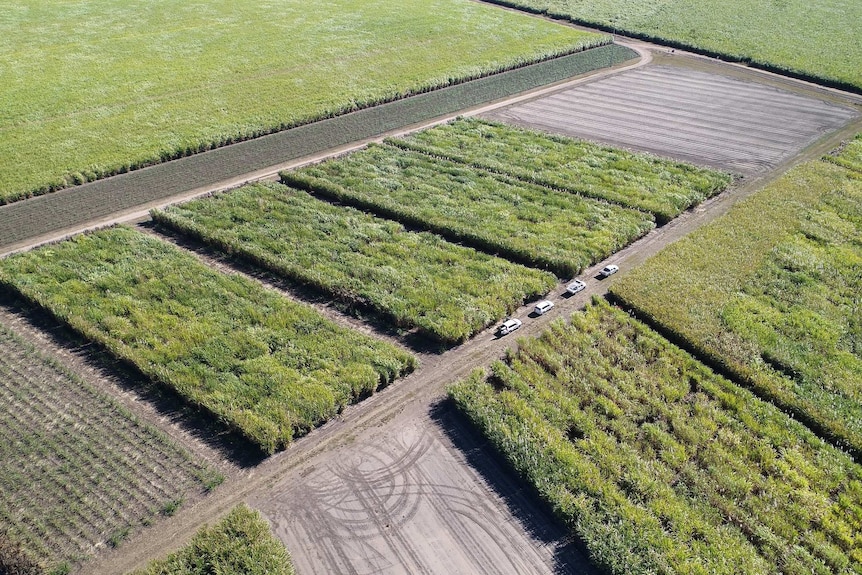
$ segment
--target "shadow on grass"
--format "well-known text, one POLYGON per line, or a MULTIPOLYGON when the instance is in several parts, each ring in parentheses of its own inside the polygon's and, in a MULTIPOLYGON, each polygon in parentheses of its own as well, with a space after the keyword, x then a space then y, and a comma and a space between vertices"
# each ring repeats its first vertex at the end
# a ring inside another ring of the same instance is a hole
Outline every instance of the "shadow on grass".
MULTIPOLYGON (((152 406, 157 413, 212 450, 220 457, 226 459, 241 468, 250 468, 259 464, 267 457, 257 445, 244 438, 206 410, 192 405, 174 390, 150 379, 129 362, 117 359, 99 344, 87 340, 43 309, 29 304, 6 290, 0 290, 0 307, 23 321, 31 328, 44 334, 52 344, 72 355, 75 359, 123 392, 127 392, 152 406)), ((110 396, 110 391, 95 385, 96 389, 110 396)), ((149 425, 154 425, 138 413, 138 417, 149 425)), ((87 380, 82 373, 78 375, 87 380)), ((40 353, 47 353, 43 348, 40 353)))
POLYGON ((490 488, 504 500, 510 511, 530 537, 544 546, 554 549, 553 573, 560 575, 598 575, 604 572, 590 560, 585 544, 554 515, 548 503, 543 500, 532 486, 519 477, 508 463, 457 408, 452 400, 446 398, 432 406, 430 416, 457 449, 463 453, 468 463, 482 478, 490 488))

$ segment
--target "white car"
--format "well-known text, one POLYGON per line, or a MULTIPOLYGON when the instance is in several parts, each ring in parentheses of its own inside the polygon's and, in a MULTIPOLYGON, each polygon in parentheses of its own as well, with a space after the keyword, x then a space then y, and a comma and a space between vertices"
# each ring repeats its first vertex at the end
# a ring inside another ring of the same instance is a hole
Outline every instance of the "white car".
POLYGON ((611 264, 605 267, 599 272, 602 277, 608 277, 618 272, 620 268, 616 265, 611 264))
POLYGON ((548 300, 542 300, 535 305, 534 312, 538 315, 542 315, 544 314, 554 307, 554 303, 548 300))
POLYGON ((500 335, 506 335, 516 330, 522 326, 522 322, 519 320, 514 318, 510 318, 503 322, 503 324, 499 327, 498 331, 500 335))
POLYGON ((573 295, 585 289, 586 285, 582 280, 574 280, 566 286, 566 293, 573 295))

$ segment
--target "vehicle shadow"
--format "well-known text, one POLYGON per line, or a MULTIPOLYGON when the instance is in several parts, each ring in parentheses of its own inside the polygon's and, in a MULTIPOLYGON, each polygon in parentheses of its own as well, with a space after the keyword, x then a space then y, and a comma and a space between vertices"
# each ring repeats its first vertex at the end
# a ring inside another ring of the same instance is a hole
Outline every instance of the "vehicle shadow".
POLYGON ((457 408, 452 400, 447 398, 431 406, 430 416, 456 448, 463 453, 468 463, 482 478, 490 488, 504 500, 510 511, 530 537, 542 546, 554 549, 553 572, 558 575, 597 575, 603 572, 589 558, 589 553, 584 543, 565 526, 553 513, 548 503, 542 499, 533 487, 519 477, 508 463, 457 408))

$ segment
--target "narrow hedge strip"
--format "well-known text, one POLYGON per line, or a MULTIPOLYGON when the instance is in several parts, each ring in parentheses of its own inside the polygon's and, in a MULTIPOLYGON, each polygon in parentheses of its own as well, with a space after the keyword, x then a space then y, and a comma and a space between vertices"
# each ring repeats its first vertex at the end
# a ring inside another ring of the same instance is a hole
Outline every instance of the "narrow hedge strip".
POLYGON ((335 206, 288 187, 275 183, 254 185, 152 213, 155 222, 193 237, 293 281, 310 286, 347 303, 368 307, 400 327, 419 328, 427 335, 445 344, 459 344, 529 300, 545 295, 555 284, 555 278, 550 274, 531 269, 448 242, 433 234, 408 232, 398 223, 374 217, 352 208, 335 206))
POLYGON ((307 306, 290 301, 244 277, 218 273, 172 245, 123 226, 87 234, 0 260, 0 284, 44 309, 121 360, 128 361, 146 375, 172 389, 189 402, 215 415, 269 454, 286 446, 295 436, 336 415, 342 408, 415 368, 415 357, 388 344, 336 325, 307 306))

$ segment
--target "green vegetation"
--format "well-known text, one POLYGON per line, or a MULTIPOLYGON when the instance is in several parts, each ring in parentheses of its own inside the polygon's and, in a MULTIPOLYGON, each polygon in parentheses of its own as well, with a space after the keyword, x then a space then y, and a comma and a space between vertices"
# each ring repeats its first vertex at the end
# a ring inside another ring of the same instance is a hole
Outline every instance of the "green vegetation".
POLYGON ((132 363, 144 374, 173 389, 192 404, 207 409, 269 453, 285 446, 293 436, 335 415, 340 409, 412 369, 416 359, 395 347, 333 324, 311 308, 288 300, 244 277, 215 272, 192 256, 167 243, 128 228, 114 227, 0 260, 0 281, 50 312, 89 339, 98 342, 117 357, 132 363))
POLYGON ((858 91, 862 90, 862 44, 858 40, 858 24, 862 19, 862 4, 852 0, 828 0, 814 3, 804 0, 725 0, 714 2, 699 0, 652 0, 647 2, 627 0, 491 0, 496 3, 517 7, 637 36, 649 38, 753 63, 759 66, 852 88, 858 91))
POLYGON ((686 209, 723 190, 732 181, 729 175, 644 154, 635 154, 618 149, 558 136, 531 131, 478 119, 463 119, 416 133, 405 139, 389 139, 388 143, 549 187, 569 191, 652 213, 660 223, 665 223, 686 209))
POLYGON ((389 1, 333 0, 313 6, 296 0, 278 2, 178 0, 120 3, 104 0, 82 3, 38 0, 0 1, 0 109, 4 110, 0 126, 0 203, 78 183, 351 110, 608 42, 607 36, 588 33, 465 0, 403 0, 394 11, 389 1))
POLYGON ((723 369, 839 445, 862 454, 862 320, 862 180, 857 173, 819 160, 797 167, 716 221, 668 248, 612 287, 612 295, 723 369))
POLYGON ((837 164, 855 172, 862 174, 862 133, 852 140, 846 143, 846 145, 835 154, 826 157, 827 160, 837 164))
POLYGON ((241 504, 235 508, 214 527, 206 526, 199 531, 188 545, 164 559, 152 562, 146 569, 135 572, 135 575, 208 575, 216 573, 220 575, 293 575, 294 571, 289 554, 282 543, 273 536, 268 525, 257 512, 241 504))
POLYGON ((584 268, 629 244, 653 227, 652 219, 644 213, 523 182, 503 180, 483 170, 389 146, 372 145, 361 151, 293 172, 282 172, 283 183, 362 208, 434 232, 484 251, 510 258, 518 262, 551 270, 562 277, 577 275, 584 268))
POLYGON ((419 327, 429 335, 445 343, 460 343, 529 300, 547 293, 557 283, 552 275, 527 268, 450 243, 433 234, 408 232, 400 224, 368 215, 355 209, 335 206, 279 184, 258 184, 153 213, 155 221, 242 257, 289 279, 312 286, 344 301, 366 305, 403 327, 419 327))
POLYGON ((862 573, 862 469, 846 454, 818 439, 806 427, 710 370, 626 313, 599 301, 566 324, 558 320, 538 339, 519 340, 519 350, 493 365, 489 379, 479 371, 449 390, 457 403, 484 432, 518 472, 529 481, 586 544, 598 565, 614 574, 669 573, 727 573, 823 574, 862 573))
POLYGON ((0 324, 0 573, 42 573, 41 567, 53 566, 52 574, 93 554, 94 545, 118 543, 133 530, 156 521, 157 508, 169 501, 177 501, 209 491, 224 479, 217 471, 194 460, 191 455, 155 429, 137 420, 133 415, 64 368, 57 360, 46 356, 0 324), (17 571, 9 565, 30 566, 34 571, 17 571))

